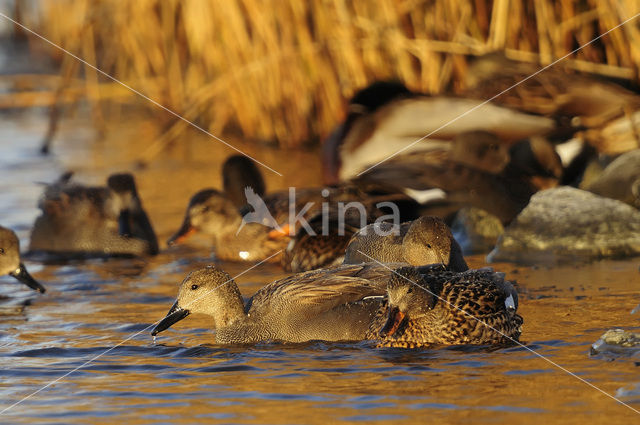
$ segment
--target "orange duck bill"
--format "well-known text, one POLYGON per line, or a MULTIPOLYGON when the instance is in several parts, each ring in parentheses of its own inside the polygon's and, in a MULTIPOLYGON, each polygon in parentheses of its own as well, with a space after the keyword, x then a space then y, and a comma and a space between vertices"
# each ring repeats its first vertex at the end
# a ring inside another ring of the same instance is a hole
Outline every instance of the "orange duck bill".
POLYGON ((394 335, 402 325, 404 325, 406 321, 406 317, 405 313, 401 312, 398 307, 390 307, 389 313, 387 321, 379 333, 380 337, 390 337, 394 335))
POLYGON ((182 243, 183 242, 196 232, 196 229, 192 226, 188 217, 184 221, 179 230, 172 236, 167 240, 167 244, 170 246, 182 243))

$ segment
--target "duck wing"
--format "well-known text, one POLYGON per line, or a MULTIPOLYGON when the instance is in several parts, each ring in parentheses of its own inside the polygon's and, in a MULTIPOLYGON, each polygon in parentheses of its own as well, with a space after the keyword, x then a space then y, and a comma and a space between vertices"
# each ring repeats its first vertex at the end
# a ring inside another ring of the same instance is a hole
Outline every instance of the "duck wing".
POLYGON ((307 318, 320 315, 339 306, 357 302, 369 297, 383 297, 386 293, 386 283, 394 267, 371 264, 343 265, 325 269, 296 274, 269 284, 258 291, 248 302, 247 309, 249 315, 261 316, 286 314, 307 318))

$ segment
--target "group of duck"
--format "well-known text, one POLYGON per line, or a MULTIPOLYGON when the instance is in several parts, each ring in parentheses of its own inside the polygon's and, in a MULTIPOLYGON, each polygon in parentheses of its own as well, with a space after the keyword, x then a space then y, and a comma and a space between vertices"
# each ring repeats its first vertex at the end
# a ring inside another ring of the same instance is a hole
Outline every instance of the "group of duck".
MULTIPOLYGON (((601 153, 638 148, 637 134, 633 131, 640 103, 634 94, 615 84, 572 75, 569 85, 561 70, 548 70, 491 103, 470 99, 499 93, 512 77, 529 72, 525 66, 490 57, 476 61, 472 75, 476 80, 468 98, 428 96, 411 92, 400 83, 377 82, 358 92, 349 104, 347 117, 324 143, 322 158, 326 188, 296 189, 294 211, 303 209, 307 226, 292 230, 288 224, 292 207, 288 191, 266 193, 264 181, 254 162, 243 156, 231 156, 222 167, 223 190, 203 189, 191 197, 181 226, 168 241, 169 248, 198 232, 211 238, 217 260, 279 262, 292 275, 264 286, 245 303, 232 277, 215 264, 192 272, 181 283, 176 302, 152 332, 154 336, 194 312, 212 316, 216 343, 227 344, 279 341, 284 342, 374 340, 378 346, 417 347, 438 344, 497 344, 518 342, 523 321, 517 313, 518 295, 504 274, 488 269, 469 270, 460 248, 445 221, 463 206, 475 206, 492 213, 506 225, 524 208, 536 190, 580 181, 589 163, 601 153), (356 202, 363 207, 340 217, 339 205, 356 202), (389 204, 400 220, 389 223, 389 204), (572 149, 571 158, 557 153, 572 149)), ((159 245, 130 173, 109 176, 106 187, 87 187, 73 182, 69 172, 47 187, 39 204, 41 212, 32 229, 29 252, 69 256, 142 256, 158 254, 159 245)), ((0 272, 12 274, 31 288, 45 292, 20 263, 18 240, 10 229, 0 229, 0 272)))

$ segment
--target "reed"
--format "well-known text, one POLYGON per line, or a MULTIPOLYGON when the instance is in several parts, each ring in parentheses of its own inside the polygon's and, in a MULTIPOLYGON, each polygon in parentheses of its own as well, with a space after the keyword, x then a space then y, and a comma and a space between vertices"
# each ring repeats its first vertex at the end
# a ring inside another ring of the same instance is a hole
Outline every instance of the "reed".
MULTIPOLYGON (((310 144, 326 135, 344 114, 344 102, 359 88, 376 79, 400 79, 412 89, 429 93, 463 90, 468 57, 502 49, 512 59, 548 64, 640 11, 640 0, 464 0, 454 1, 396 0, 357 1, 343 0, 128 0, 45 0, 21 4, 21 16, 25 24, 165 106, 219 135, 238 130, 248 139, 275 141, 285 148, 310 144)), ((580 70, 637 81, 640 64, 640 25, 636 20, 571 56, 567 64, 580 70)), ((66 99, 77 96, 78 78, 87 98, 99 112, 101 101, 122 100, 123 93, 92 69, 63 60, 59 51, 48 49, 52 56, 60 58, 67 87, 56 89, 66 99)), ((184 124, 147 101, 140 101, 169 129, 164 136, 179 140, 184 124)), ((39 40, 32 38, 34 48, 47 49, 39 40)))

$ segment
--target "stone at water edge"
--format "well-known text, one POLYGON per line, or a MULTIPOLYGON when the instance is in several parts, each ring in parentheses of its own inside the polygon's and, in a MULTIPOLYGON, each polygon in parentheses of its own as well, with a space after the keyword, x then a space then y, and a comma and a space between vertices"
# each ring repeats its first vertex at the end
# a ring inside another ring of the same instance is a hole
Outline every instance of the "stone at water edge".
POLYGON ((504 231, 504 227, 498 218, 484 210, 473 207, 464 207, 458 211, 452 223, 451 228, 454 237, 461 247, 464 255, 476 254, 489 252, 494 248, 499 237, 504 231))
POLYGON ((507 228, 500 238, 496 247, 487 258, 488 262, 507 261, 531 264, 609 258, 619 258, 640 255, 640 211, 622 202, 602 197, 582 190, 569 187, 561 187, 542 191, 533 195, 528 205, 507 228))
POLYGON ((640 149, 636 149, 625 153, 617 158, 606 167, 599 177, 589 184, 586 189, 596 194, 619 200, 640 209, 640 149))
POLYGON ((589 354, 593 356, 606 353, 619 355, 634 356, 640 354, 640 334, 620 329, 610 329, 605 332, 598 340, 591 345, 589 354))

